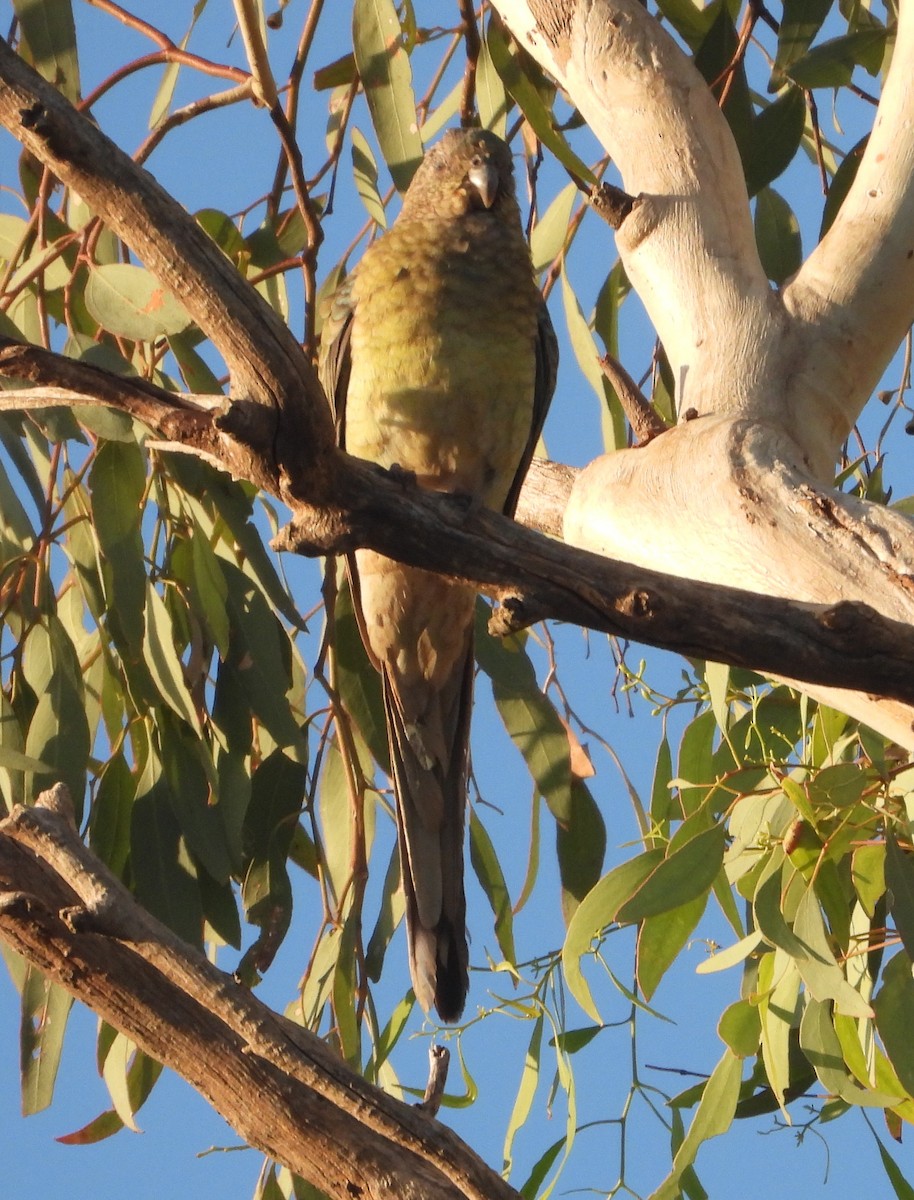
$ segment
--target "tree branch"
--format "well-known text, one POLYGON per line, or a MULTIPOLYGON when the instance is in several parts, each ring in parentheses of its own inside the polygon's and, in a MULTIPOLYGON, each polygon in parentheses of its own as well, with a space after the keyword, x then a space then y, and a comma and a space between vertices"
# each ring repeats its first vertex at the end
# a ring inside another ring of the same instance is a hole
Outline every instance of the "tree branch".
POLYGON ((291 332, 190 216, 155 181, 0 40, 0 122, 66 185, 72 187, 183 303, 194 320, 221 353, 231 371, 233 395, 273 406, 283 424, 282 434, 270 439, 269 449, 280 447, 282 473, 294 481, 299 494, 311 486, 329 486, 318 477, 332 466, 334 439, 329 413, 313 369, 291 332))
POLYGON ((914 67, 914 10, 906 1, 900 5, 897 35, 888 76, 882 92, 872 132, 853 183, 830 229, 783 293, 786 307, 806 329, 804 367, 794 385, 797 392, 813 383, 840 413, 845 430, 849 431, 914 318, 914 91, 910 83, 914 67))
POLYGON ((387 1095, 350 1069, 316 1036, 275 1013, 150 916, 78 839, 65 787, 60 785, 41 795, 35 808, 18 808, 0 824, 0 935, 17 951, 134 1041, 144 1052, 183 1075, 246 1140, 338 1200, 517 1200, 517 1193, 453 1134, 425 1113, 387 1095))

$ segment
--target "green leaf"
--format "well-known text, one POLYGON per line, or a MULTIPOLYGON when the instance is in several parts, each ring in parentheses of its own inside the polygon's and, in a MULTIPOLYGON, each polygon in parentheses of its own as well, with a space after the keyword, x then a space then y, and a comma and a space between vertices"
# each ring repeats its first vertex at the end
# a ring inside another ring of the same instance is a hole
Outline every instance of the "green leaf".
POLYGON ((791 87, 753 118, 751 125, 750 153, 743 158, 747 189, 751 197, 784 172, 793 160, 801 142, 806 125, 806 101, 801 88, 791 87))
POLYGON ((291 682, 288 656, 288 640, 260 588, 238 568, 220 557, 220 564, 228 585, 227 604, 231 629, 231 654, 227 669, 233 673, 250 708, 267 729, 278 745, 287 749, 301 762, 307 761, 307 746, 286 695, 291 682))
POLYGON ((578 365, 601 403, 601 421, 604 437, 604 449, 608 452, 623 448, 626 444, 625 425, 615 407, 610 405, 610 388, 598 364, 600 354, 589 325, 574 292, 563 261, 561 276, 563 305, 568 333, 578 365))
POLYGON ((507 38, 500 28, 490 24, 487 37, 487 46, 493 64, 505 87, 520 108, 537 137, 556 157, 563 166, 586 184, 594 184, 595 178, 589 167, 573 152, 563 135, 556 129, 553 115, 546 106, 539 91, 526 72, 519 55, 513 53, 507 38))
POLYGON ((378 917, 367 946, 365 954, 365 967, 368 977, 376 982, 380 979, 386 951, 395 930, 403 915, 405 904, 402 890, 400 886, 400 868, 398 847, 393 846, 384 880, 378 917))
POLYGON ((550 266, 561 252, 568 234, 568 227, 575 201, 579 193, 574 183, 569 183, 556 196, 532 229, 530 239, 530 250, 535 273, 538 274, 550 266))
POLYGON ((900 849, 893 829, 887 827, 885 850, 885 880, 888 896, 888 909, 894 920, 896 928, 909 957, 914 961, 914 856, 900 849))
POLYGON ((892 957, 883 971, 882 986, 874 999, 873 1005, 877 1030, 890 1062, 903 1086, 909 1095, 914 1095, 914 1041, 911 1037, 911 1030, 914 1025, 914 981, 912 974, 911 961, 906 952, 900 951, 892 957))
POLYGON ((104 1058, 103 1077, 113 1104, 114 1109, 123 1124, 135 1132, 140 1132, 134 1118, 134 1111, 128 1087, 128 1071, 131 1057, 136 1047, 126 1036, 118 1032, 115 1037, 104 1058))
POLYGON ((129 649, 131 656, 138 656, 143 643, 146 572, 141 531, 142 506, 146 483, 146 467, 143 455, 136 443, 105 442, 99 447, 88 476, 92 520, 102 558, 102 568, 107 606, 107 619, 116 640, 129 649))
POLYGON ((136 791, 137 781, 123 754, 118 753, 108 761, 101 776, 90 816, 89 836, 91 849, 116 875, 122 875, 130 853, 130 835, 132 806, 136 791))
POLYGON ((779 86, 785 70, 804 54, 821 27, 832 6, 832 0, 783 0, 783 11, 779 29, 777 54, 773 68, 771 86, 779 86))
POLYGON ((31 1115, 48 1107, 51 1103, 59 1067, 67 1021, 72 1004, 72 997, 65 989, 45 977, 34 966, 28 964, 20 991, 20 1062, 22 1107, 23 1115, 31 1115))
POLYGON ((200 718, 185 679, 181 662, 175 647, 172 622, 167 606, 150 580, 146 583, 146 635, 143 646, 146 664, 163 700, 176 714, 184 719, 199 735, 201 731, 200 718))
POLYGON ((152 341, 163 335, 181 333, 192 321, 181 303, 148 271, 132 264, 115 263, 92 267, 85 291, 85 303, 93 318, 110 333, 136 341, 152 341))
POLYGON ((914 1188, 905 1178, 897 1164, 873 1130, 873 1135, 876 1141, 883 1167, 898 1200, 914 1200, 914 1188))
POLYGON ((552 1166, 565 1146, 567 1139, 563 1136, 547 1148, 534 1165, 527 1179, 520 1189, 520 1195, 526 1200, 532 1200, 539 1195, 542 1184, 552 1166))
POLYGON ((509 101, 504 85, 494 65, 488 43, 492 26, 490 22, 486 35, 481 42, 476 72, 476 100, 482 127, 492 131, 504 139, 506 135, 507 117, 509 101))
POLYGON ((164 710, 157 716, 155 729, 164 776, 169 786, 169 796, 187 845, 212 878, 219 883, 225 883, 240 867, 240 854, 233 854, 225 818, 227 814, 213 793, 215 771, 205 743, 200 738, 190 735, 184 726, 164 710))
POLYGON ((510 897, 501 867, 488 833, 477 816, 475 810, 471 810, 469 823, 471 864, 491 906, 495 919, 495 930, 500 950, 505 960, 512 965, 516 962, 513 932, 513 917, 510 897))
POLYGON ((809 992, 816 1000, 833 1000, 837 1012, 856 1017, 870 1017, 872 1010, 861 994, 849 983, 842 969, 837 963, 828 940, 814 885, 809 885, 804 892, 797 909, 794 921, 794 933, 802 943, 803 953, 797 956, 798 967, 809 992))
POLYGON ((706 907, 707 895, 703 894, 670 910, 654 916, 647 917, 642 923, 638 933, 636 956, 636 969, 639 988, 644 999, 649 1001, 654 994, 662 978, 692 935, 706 907))
POLYGON ((732 946, 717 952, 696 966, 696 974, 708 974, 720 971, 743 962, 763 944, 765 939, 762 931, 756 930, 741 939, 732 946))
POLYGON ((513 1146, 516 1135, 526 1122, 530 1113, 540 1076, 541 1064, 540 1060, 544 1020, 541 1014, 535 1021, 526 1053, 520 1082, 506 1130, 503 1148, 503 1178, 509 1178, 513 1163, 513 1146))
POLYGON ((802 242, 798 220, 787 202, 771 187, 762 187, 757 194, 754 220, 756 240, 762 265, 769 279, 782 286, 800 267, 802 260, 802 242))
POLYGON ((257 767, 251 782, 251 797, 244 823, 246 866, 242 895, 247 921, 260 927, 261 933, 245 954, 237 969, 240 978, 253 981, 270 965, 288 930, 291 921, 293 898, 286 860, 304 801, 307 778, 306 768, 278 750, 257 767))
POLYGON ((726 839, 726 831, 723 825, 715 825, 695 836, 664 858, 644 880, 630 898, 621 905, 614 918, 620 922, 633 922, 668 911, 702 896, 707 892, 721 868, 726 839))
POLYGON ((868 134, 848 151, 834 175, 823 209, 823 215, 819 238, 823 237, 833 223, 854 180, 868 142, 868 134))
POLYGON ((199 890, 193 868, 181 843, 181 830, 173 811, 167 785, 159 773, 157 766, 149 765, 141 778, 132 812, 131 833, 131 870, 137 897, 149 911, 190 944, 201 945, 203 916, 199 890))
POLYGON ((23 56, 74 105, 80 101, 80 84, 75 27, 70 0, 12 0, 25 46, 23 56))
POLYGON ((353 173, 356 189, 371 219, 382 229, 387 228, 387 217, 379 189, 377 164, 367 140, 356 126, 352 126, 350 130, 353 173))
POLYGON ((566 927, 580 903, 600 878, 606 850, 606 826, 600 811, 589 790, 581 780, 572 779, 571 800, 568 821, 556 821, 556 848, 560 871, 562 911, 566 927))
POLYGON ((230 629, 227 609, 228 587, 218 559, 213 550, 207 537, 196 523, 190 538, 192 561, 193 594, 215 644, 223 658, 228 657, 230 642, 230 629))
POLYGON ((342 581, 338 591, 334 613, 334 627, 335 683, 345 709, 354 722, 375 760, 386 774, 390 774, 390 764, 385 716, 380 677, 366 653, 353 606, 351 590, 347 578, 342 581))
POLYGON ((45 764, 48 774, 39 774, 26 781, 26 794, 31 796, 61 780, 69 787, 79 821, 82 809, 90 744, 82 671, 75 648, 60 620, 55 615, 33 625, 26 639, 22 663, 24 676, 39 699, 30 721, 24 747, 24 754, 45 764))
POLYGON ((673 1170, 661 1186, 651 1194, 649 1200, 676 1200, 679 1195, 679 1181, 683 1173, 694 1161, 702 1143, 727 1131, 732 1123, 738 1101, 741 1078, 741 1060, 727 1049, 707 1081, 697 1110, 687 1133, 674 1159, 673 1170))
POLYGON ((825 1090, 848 1103, 864 1106, 885 1108, 896 1104, 903 1098, 882 1093, 873 1088, 862 1088, 851 1076, 845 1063, 841 1045, 831 1015, 831 1005, 808 997, 800 1027, 800 1045, 825 1090))
POLYGON ((803 89, 844 87, 851 82, 855 67, 862 64, 872 75, 878 71, 885 50, 887 30, 881 27, 853 32, 824 42, 790 64, 785 73, 803 89))
POLYGON ((356 0, 353 12, 353 48, 357 67, 381 151, 398 191, 405 192, 422 157, 422 143, 418 130, 415 99, 412 88, 409 57, 404 47, 400 23, 393 0, 356 0))
POLYGON ((718 1034, 731 1051, 740 1058, 752 1058, 758 1052, 761 1034, 761 1023, 758 1005, 745 1000, 740 1000, 728 1006, 724 1011, 718 1023, 718 1034))
POLYGON ((715 781, 717 774, 714 763, 713 741, 718 726, 714 713, 709 709, 696 716, 685 728, 680 745, 677 770, 682 807, 686 816, 691 815, 705 799, 708 791, 707 785, 715 781))
POLYGON ((481 668, 491 679, 495 702, 506 729, 523 756, 533 780, 555 818, 566 823, 571 819, 572 795, 572 774, 567 733, 552 703, 538 688, 534 670, 520 637, 497 639, 488 634, 486 627, 488 608, 480 601, 476 616, 476 657, 481 668))
POLYGON ((857 847, 853 852, 851 871, 854 887, 861 905, 871 919, 874 915, 877 903, 886 891, 885 865, 886 857, 886 845, 870 844, 857 847))
POLYGON ((581 971, 581 959, 590 949, 594 937, 615 920, 617 911, 625 904, 663 860, 663 850, 658 848, 639 855, 609 872, 594 886, 578 907, 569 924, 562 952, 563 970, 568 988, 584 1010, 596 1022, 602 1025, 602 1019, 594 1004, 590 991, 581 971))

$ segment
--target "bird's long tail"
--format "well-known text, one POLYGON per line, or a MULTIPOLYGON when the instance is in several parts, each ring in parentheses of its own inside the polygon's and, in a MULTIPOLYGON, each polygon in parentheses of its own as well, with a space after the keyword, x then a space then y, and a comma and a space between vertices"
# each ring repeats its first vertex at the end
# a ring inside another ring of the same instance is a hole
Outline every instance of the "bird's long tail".
POLYGON ((463 869, 468 735, 472 696, 474 657, 471 636, 466 653, 442 686, 428 700, 421 729, 407 720, 394 673, 386 666, 383 671, 383 686, 397 814, 401 871, 404 891, 410 974, 417 999, 425 1012, 434 1007, 443 1021, 457 1021, 463 1010, 468 989, 468 953, 463 869))

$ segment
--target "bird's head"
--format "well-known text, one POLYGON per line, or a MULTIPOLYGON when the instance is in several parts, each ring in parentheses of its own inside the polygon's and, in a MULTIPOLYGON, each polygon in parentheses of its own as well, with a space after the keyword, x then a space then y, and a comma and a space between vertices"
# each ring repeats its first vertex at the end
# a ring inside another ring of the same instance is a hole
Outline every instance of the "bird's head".
POLYGON ((459 217, 471 212, 491 211, 498 214, 502 207, 514 209, 515 193, 511 150, 503 140, 489 131, 474 129, 455 129, 447 132, 428 152, 417 170, 404 199, 403 218, 459 217))

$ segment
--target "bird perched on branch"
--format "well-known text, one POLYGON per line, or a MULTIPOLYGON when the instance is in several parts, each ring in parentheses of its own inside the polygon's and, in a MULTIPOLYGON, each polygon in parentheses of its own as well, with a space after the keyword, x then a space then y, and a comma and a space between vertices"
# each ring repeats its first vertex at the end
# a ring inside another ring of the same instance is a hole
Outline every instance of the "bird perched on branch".
MULTIPOLYGON (((554 389, 557 357, 554 333, 533 274, 516 197, 510 148, 492 132, 456 129, 447 133, 424 157, 405 196, 401 213, 389 231, 372 245, 335 295, 322 335, 321 378, 335 410, 341 445, 353 455, 413 473, 419 487, 465 495, 488 507, 512 514, 554 389)), ((455 1021, 463 1011, 468 985, 463 858, 468 735, 472 697, 475 590, 465 584, 394 561, 369 550, 357 550, 350 560, 350 573, 363 641, 382 679, 397 816, 411 977, 417 999, 427 1013, 433 1004, 442 1020, 455 1021)))

